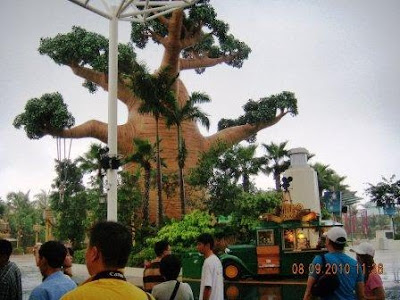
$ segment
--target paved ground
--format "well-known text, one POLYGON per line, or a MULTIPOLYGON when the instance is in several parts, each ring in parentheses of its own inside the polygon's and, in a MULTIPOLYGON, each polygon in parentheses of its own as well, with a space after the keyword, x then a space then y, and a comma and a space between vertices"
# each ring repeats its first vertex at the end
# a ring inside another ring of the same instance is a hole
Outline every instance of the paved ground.
MULTIPOLYGON (((400 248, 395 247, 390 250, 377 250, 375 257, 376 263, 382 263, 383 267, 383 272, 382 277, 387 295, 386 299, 400 299, 400 248)), ((234 299, 288 299, 284 293, 289 287, 282 288, 282 286, 273 286, 269 285, 264 282, 247 281, 239 283, 226 283, 226 289, 236 290, 244 295, 234 299), (272 296, 272 298, 265 298, 265 296, 269 297, 272 296)), ((41 275, 35 264, 33 255, 26 255, 12 256, 11 260, 17 263, 20 268, 23 275, 22 277, 24 294, 24 299, 28 299, 30 293, 33 288, 40 284, 41 280, 41 275)), ((143 269, 137 268, 126 268, 125 272, 128 281, 138 286, 142 286, 142 277, 143 269)), ((74 281, 81 282, 89 276, 85 265, 73 264, 74 281)), ((199 287, 197 282, 190 283, 195 294, 199 287)), ((355 255, 351 253, 349 255, 355 255)))
MULTIPOLYGON (((19 267, 21 271, 22 275, 22 283, 23 289, 24 299, 28 299, 29 295, 33 288, 41 283, 42 279, 40 272, 35 264, 34 258, 32 254, 25 255, 21 255, 13 256, 9 259, 15 262, 19 267)), ((136 285, 141 287, 143 284, 142 277, 143 269, 137 268, 126 268, 125 273, 128 281, 136 285)), ((78 283, 82 282, 89 277, 87 270, 85 265, 77 264, 73 264, 73 279, 78 283)))

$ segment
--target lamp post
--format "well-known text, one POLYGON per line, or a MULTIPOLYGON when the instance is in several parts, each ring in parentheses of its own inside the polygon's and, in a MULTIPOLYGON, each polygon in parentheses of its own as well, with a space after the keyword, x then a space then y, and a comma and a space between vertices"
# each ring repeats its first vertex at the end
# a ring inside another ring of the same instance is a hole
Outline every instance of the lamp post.
MULTIPOLYGON (((117 95, 118 73, 118 21, 121 20, 133 22, 144 22, 172 12, 174 10, 189 6, 200 0, 162 0, 158 1, 146 0, 67 0, 93 12, 105 18, 109 19, 109 45, 108 86, 108 138, 109 156, 111 160, 117 158, 117 95)), ((117 169, 110 167, 107 171, 108 188, 107 197, 107 220, 113 221, 117 221, 117 169)))

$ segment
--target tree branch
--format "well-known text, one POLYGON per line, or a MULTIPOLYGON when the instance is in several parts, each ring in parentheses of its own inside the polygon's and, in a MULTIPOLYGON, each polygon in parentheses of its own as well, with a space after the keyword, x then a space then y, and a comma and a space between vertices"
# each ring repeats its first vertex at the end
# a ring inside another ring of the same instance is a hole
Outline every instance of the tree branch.
POLYGON ((83 138, 90 137, 95 138, 107 144, 108 136, 108 129, 106 123, 95 120, 91 120, 82 124, 69 129, 67 129, 60 131, 49 131, 48 134, 57 137, 79 138, 83 138))
POLYGON ((168 28, 169 24, 169 19, 162 15, 157 18, 160 22, 162 24, 168 28))
POLYGON ((200 41, 203 35, 202 29, 201 31, 202 26, 198 26, 192 33, 189 38, 185 36, 185 37, 182 41, 182 49, 183 49, 194 46, 195 45, 200 41))
POLYGON ((218 142, 222 142, 228 145, 226 146, 231 146, 251 136, 261 130, 274 125, 280 121, 288 112, 282 112, 276 116, 273 120, 264 123, 251 125, 252 124, 247 124, 236 126, 226 128, 206 138, 206 142, 205 146, 204 151, 208 151, 208 149, 218 142))
POLYGON ((163 37, 157 33, 151 30, 149 30, 151 38, 157 41, 165 47, 166 45, 166 38, 163 37))
MULTIPOLYGON (((104 89, 102 90, 108 91, 108 76, 104 73, 91 69, 77 65, 70 65, 71 68, 74 74, 82 78, 92 82, 98 85, 104 89)), ((118 96, 117 94, 118 99, 129 107, 135 99, 129 87, 130 82, 123 78, 119 78, 118 83, 118 96)))
POLYGON ((70 66, 74 74, 78 76, 94 83, 100 86, 104 89, 106 90, 108 86, 107 82, 107 78, 105 74, 101 72, 95 70, 80 66, 76 64, 72 64, 68 66, 70 66))
POLYGON ((220 56, 222 57, 214 58, 204 57, 200 58, 190 59, 180 59, 180 69, 183 70, 211 67, 222 63, 228 62, 233 59, 232 58, 231 56, 220 56))

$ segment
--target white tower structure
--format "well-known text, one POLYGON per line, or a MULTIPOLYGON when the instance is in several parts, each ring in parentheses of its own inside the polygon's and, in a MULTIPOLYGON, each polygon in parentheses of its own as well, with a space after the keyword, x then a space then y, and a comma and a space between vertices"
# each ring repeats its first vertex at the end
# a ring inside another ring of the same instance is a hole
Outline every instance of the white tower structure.
POLYGON ((289 150, 290 162, 291 164, 288 170, 284 172, 284 176, 287 177, 291 176, 293 179, 288 190, 289 190, 293 203, 301 203, 305 209, 309 209, 319 215, 321 214, 317 174, 314 169, 307 164, 307 155, 310 153, 304 148, 296 148, 289 150))

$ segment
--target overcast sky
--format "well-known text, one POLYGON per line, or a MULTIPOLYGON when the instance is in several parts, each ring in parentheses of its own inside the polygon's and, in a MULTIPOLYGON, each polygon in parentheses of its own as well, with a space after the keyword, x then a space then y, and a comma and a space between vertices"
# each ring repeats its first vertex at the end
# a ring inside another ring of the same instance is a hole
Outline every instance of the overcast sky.
MULTIPOLYGON (((189 71, 180 73, 190 92, 202 90, 211 96, 213 102, 202 107, 209 114, 212 125, 209 134, 215 133, 218 121, 222 118, 237 118, 243 111, 241 107, 250 99, 254 100, 287 90, 294 92, 298 100, 299 115, 295 117, 287 116, 275 126, 265 129, 258 134, 258 143, 282 142, 288 140, 288 148, 304 147, 316 155, 313 161, 328 164, 340 175, 347 176, 346 183, 362 197, 368 182, 376 184, 382 176, 399 175, 400 159, 399 151, 400 147, 400 104, 400 0, 327 0, 323 1, 229 0, 212 1, 220 19, 230 23, 231 33, 248 44, 253 51, 241 69, 233 69, 225 64, 209 69, 201 76, 189 71)), ((53 160, 57 158, 56 141, 50 137, 30 141, 22 130, 17 130, 11 125, 15 116, 22 112, 27 100, 51 92, 59 91, 79 124, 89 119, 107 120, 107 93, 101 92, 91 95, 81 86, 82 80, 74 75, 68 67, 56 65, 49 57, 40 55, 37 50, 41 37, 52 37, 59 33, 69 32, 74 24, 108 37, 108 21, 66 0, 1 0, 0 5, 0 35, 2 40, 0 50, 0 89, 1 93, 0 134, 0 196, 4 201, 7 193, 14 191, 37 193, 42 189, 48 191, 55 176, 53 160)), ((143 50, 137 50, 140 59, 146 62, 152 70, 158 67, 162 55, 157 46, 151 46, 143 50)), ((84 153, 94 139, 80 139, 72 142, 71 159, 84 153)), ((119 41, 126 43, 129 39, 130 27, 128 22, 119 22, 119 41)), ((273 179, 260 176, 255 180, 260 188, 273 187, 273 179)), ((126 112, 121 104, 119 108, 119 123, 124 123, 126 112)))

